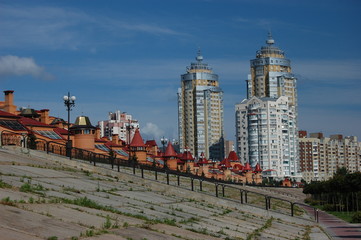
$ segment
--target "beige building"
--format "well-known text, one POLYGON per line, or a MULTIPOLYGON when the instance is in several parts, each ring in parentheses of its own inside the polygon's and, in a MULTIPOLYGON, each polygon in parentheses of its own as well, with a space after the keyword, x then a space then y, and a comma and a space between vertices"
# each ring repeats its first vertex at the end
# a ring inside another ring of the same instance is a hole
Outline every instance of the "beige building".
POLYGON ((253 168, 258 162, 266 175, 269 177, 281 179, 285 177, 292 177, 300 180, 297 134, 298 133, 297 88, 297 80, 292 73, 290 60, 286 58, 284 52, 276 46, 270 33, 265 45, 256 53, 256 58, 250 61, 250 73, 246 81, 247 85, 247 99, 245 99, 235 106, 236 118, 236 147, 237 153, 243 163, 249 162, 253 168))
POLYGON ((223 91, 219 86, 218 75, 213 73, 212 69, 205 63, 203 63, 203 58, 199 52, 196 58, 196 62, 192 63, 187 69, 186 73, 181 75, 181 86, 178 90, 178 123, 180 150, 189 149, 193 155, 198 158, 204 152, 206 159, 219 160, 223 160, 224 156, 224 151, 223 100, 223 91))
POLYGON ((345 137, 341 135, 332 135, 329 137, 324 137, 322 133, 311 133, 308 137, 306 131, 299 131, 299 143, 300 163, 303 179, 308 182, 312 180, 326 180, 332 177, 338 168, 345 167, 350 172, 356 172, 361 170, 361 160, 360 156, 361 152, 361 144, 355 136, 345 137))

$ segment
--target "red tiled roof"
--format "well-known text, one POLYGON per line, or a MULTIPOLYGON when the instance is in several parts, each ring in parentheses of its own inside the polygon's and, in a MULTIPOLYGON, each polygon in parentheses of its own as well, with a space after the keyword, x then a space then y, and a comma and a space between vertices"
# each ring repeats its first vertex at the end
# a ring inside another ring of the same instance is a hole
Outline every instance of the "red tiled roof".
POLYGON ((104 145, 108 147, 108 148, 115 147, 122 147, 122 145, 116 144, 110 141, 109 141, 104 144, 104 145))
POLYGON ((206 164, 210 162, 205 158, 205 157, 203 152, 202 152, 200 157, 197 163, 198 164, 206 164))
POLYGON ((136 129, 134 136, 130 144, 131 147, 145 147, 144 141, 143 140, 140 134, 139 129, 136 129))
POLYGON ((95 142, 104 143, 108 142, 107 141, 107 140, 102 138, 100 139, 95 139, 95 142))
POLYGON ((231 161, 239 161, 239 159, 235 151, 231 151, 228 156, 228 159, 231 161))
POLYGON ((243 170, 244 166, 241 164, 235 164, 234 167, 234 169, 243 170))
POLYGON ((14 114, 13 114, 0 110, 0 117, 5 117, 16 118, 17 119, 21 117, 19 116, 18 116, 14 114))
POLYGON ((55 128, 55 127, 48 124, 43 123, 30 118, 25 117, 21 117, 18 121, 22 124, 26 126, 35 126, 44 127, 55 128))
POLYGON ((157 144, 155 140, 147 140, 145 144, 145 145, 150 146, 157 146, 157 144))
POLYGON ((177 157, 177 154, 174 149, 171 143, 172 142, 168 142, 168 144, 166 150, 164 154, 165 157, 177 157))
POLYGON ((248 171, 252 170, 250 164, 248 162, 245 164, 244 171, 248 171))
POLYGON ((191 152, 186 150, 186 152, 185 150, 181 157, 182 160, 187 161, 193 161, 194 159, 191 153, 191 152))
POLYGON ((220 162, 219 166, 222 168, 231 168, 230 160, 227 158, 224 159, 224 160, 220 162))
POLYGON ((257 164, 254 171, 257 172, 262 172, 262 170, 259 163, 257 163, 257 164))

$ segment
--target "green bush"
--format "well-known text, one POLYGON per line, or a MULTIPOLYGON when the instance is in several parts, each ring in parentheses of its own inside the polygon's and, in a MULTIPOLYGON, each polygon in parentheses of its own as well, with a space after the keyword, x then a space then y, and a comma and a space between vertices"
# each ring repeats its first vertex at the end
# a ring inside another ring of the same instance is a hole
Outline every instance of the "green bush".
POLYGON ((351 220, 352 223, 361 223, 361 211, 357 211, 359 212, 354 213, 351 220))
POLYGON ((322 206, 322 209, 325 211, 335 211, 335 206, 332 204, 326 204, 322 206))
POLYGON ((319 205, 320 205, 320 201, 310 198, 307 198, 303 201, 306 203, 312 206, 319 205))

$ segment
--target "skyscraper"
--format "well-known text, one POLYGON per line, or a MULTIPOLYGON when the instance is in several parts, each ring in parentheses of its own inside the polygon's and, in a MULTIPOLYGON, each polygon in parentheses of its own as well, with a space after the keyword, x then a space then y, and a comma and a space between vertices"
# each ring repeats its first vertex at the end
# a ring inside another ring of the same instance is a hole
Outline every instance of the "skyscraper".
POLYGON ((285 58, 284 52, 274 45, 274 41, 270 33, 265 45, 256 54, 256 58, 250 61, 250 73, 246 81, 247 91, 247 99, 236 105, 236 134, 237 152, 240 158, 244 162, 249 162, 253 167, 259 162, 263 170, 270 170, 263 173, 271 177, 281 178, 290 176, 299 177, 298 141, 297 106, 297 92, 296 79, 292 73, 291 68, 290 60, 285 58))
POLYGON ((200 157, 203 152, 207 159, 219 160, 223 160, 224 154, 224 146, 223 107, 223 92, 219 86, 218 75, 213 73, 212 69, 204 62, 199 50, 196 59, 187 69, 186 73, 181 75, 181 86, 178 90, 178 122, 180 146, 181 150, 189 149, 195 157, 200 157))

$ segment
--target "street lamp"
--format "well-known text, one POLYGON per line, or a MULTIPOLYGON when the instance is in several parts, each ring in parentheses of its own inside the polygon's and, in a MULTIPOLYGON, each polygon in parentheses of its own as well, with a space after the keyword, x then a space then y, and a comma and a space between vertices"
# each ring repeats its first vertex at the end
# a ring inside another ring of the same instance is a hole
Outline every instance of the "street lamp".
POLYGON ((64 103, 67 108, 68 115, 68 119, 67 123, 68 127, 67 141, 66 146, 66 156, 71 158, 71 155, 72 143, 70 140, 70 114, 71 108, 75 106, 75 102, 76 98, 75 96, 70 96, 70 92, 68 92, 68 95, 66 95, 63 97, 64 103))
POLYGON ((161 139, 161 142, 163 146, 163 153, 165 153, 165 144, 167 144, 168 140, 168 139, 163 136, 161 139))
POLYGON ((165 144, 167 144, 168 140, 168 139, 163 136, 161 139, 161 142, 163 146, 163 157, 164 163, 163 168, 166 169, 167 169, 167 160, 165 156, 164 157, 165 153, 165 144))

